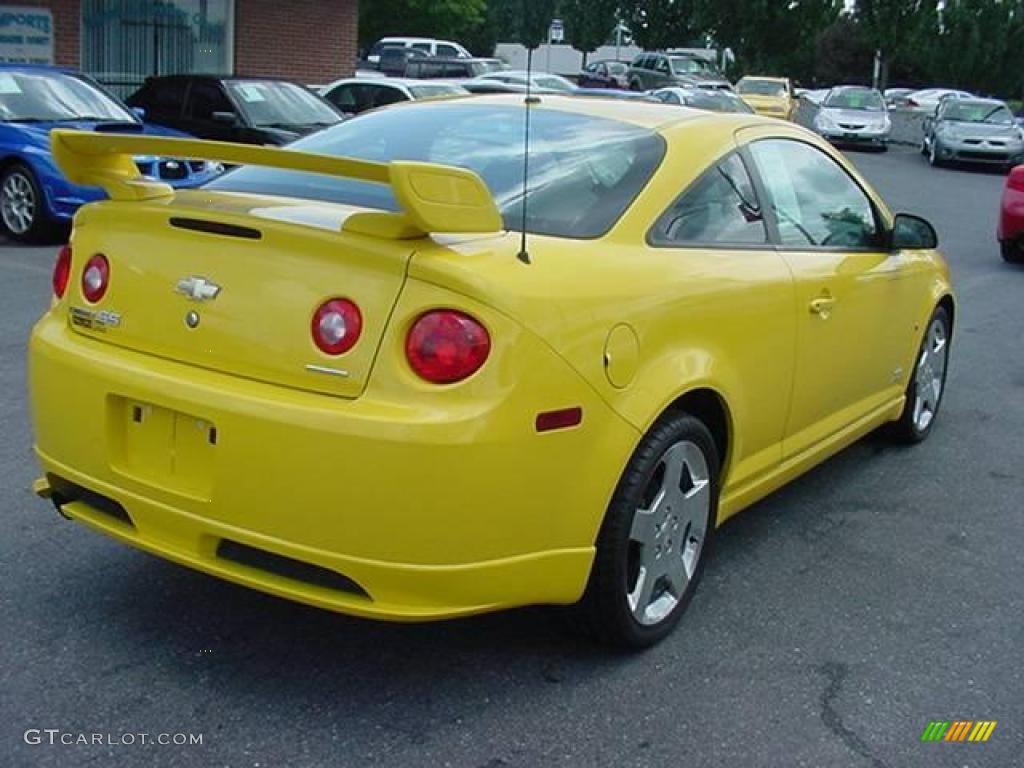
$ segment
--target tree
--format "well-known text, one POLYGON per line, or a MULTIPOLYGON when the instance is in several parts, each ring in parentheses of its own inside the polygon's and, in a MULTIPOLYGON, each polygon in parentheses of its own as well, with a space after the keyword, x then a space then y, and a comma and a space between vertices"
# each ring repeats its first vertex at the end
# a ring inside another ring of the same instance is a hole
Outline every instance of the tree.
POLYGON ((843 6, 841 0, 791 0, 785 3, 774 0, 702 0, 699 10, 699 22, 716 47, 732 49, 737 59, 735 67, 737 74, 785 75, 802 82, 808 82, 813 78, 816 62, 816 40, 839 16, 843 6))
POLYGON ((861 25, 868 43, 878 52, 882 69, 879 87, 885 88, 889 68, 902 57, 906 57, 914 51, 914 41, 920 39, 917 33, 923 27, 928 26, 936 11, 937 3, 933 0, 856 0, 854 12, 857 22, 861 25))
POLYGON ((364 47, 371 45, 382 37, 393 35, 415 35, 458 39, 470 33, 485 22, 489 0, 389 0, 385 2, 378 0, 365 0, 360 4, 359 33, 360 44, 364 47))
POLYGON ((625 21, 630 27, 635 43, 646 50, 662 50, 673 47, 689 45, 699 36, 697 17, 698 0, 627 0, 619 5, 625 21))
POLYGON ((577 50, 583 54, 583 66, 586 66, 587 56, 608 41, 617 21, 618 0, 563 0, 559 8, 559 14, 564 22, 568 42, 577 50))
POLYGON ((865 37, 861 28, 851 16, 843 15, 822 31, 815 40, 815 63, 813 77, 814 83, 829 84, 868 84, 871 78, 873 51, 865 37))

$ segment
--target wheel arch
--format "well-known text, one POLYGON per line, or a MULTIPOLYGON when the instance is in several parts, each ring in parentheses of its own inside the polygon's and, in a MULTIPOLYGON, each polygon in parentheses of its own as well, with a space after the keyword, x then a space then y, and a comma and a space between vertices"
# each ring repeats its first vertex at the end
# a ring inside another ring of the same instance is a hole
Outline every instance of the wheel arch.
POLYGON ((730 452, 732 448, 734 430, 731 411, 725 398, 718 390, 708 386, 698 386, 677 395, 658 416, 655 423, 667 414, 684 412, 702 421, 711 433, 719 455, 721 478, 723 484, 730 462, 730 452))
POLYGON ((935 306, 944 308, 947 312, 949 316, 949 328, 950 338, 953 338, 955 331, 955 323, 956 311, 955 300, 951 294, 947 293, 941 296, 935 306))

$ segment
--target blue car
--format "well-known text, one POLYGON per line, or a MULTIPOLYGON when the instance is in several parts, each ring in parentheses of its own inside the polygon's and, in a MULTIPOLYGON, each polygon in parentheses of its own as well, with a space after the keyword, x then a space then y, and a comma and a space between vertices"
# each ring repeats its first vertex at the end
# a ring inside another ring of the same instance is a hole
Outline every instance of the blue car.
MULTIPOLYGON (((50 240, 64 232, 77 209, 85 203, 101 199, 105 196, 100 188, 79 186, 69 182, 55 165, 51 153, 49 133, 56 127, 92 131, 135 133, 178 137, 188 135, 168 128, 144 124, 138 115, 85 75, 61 68, 0 64, 0 221, 9 236, 24 243, 50 240)), ((177 187, 198 186, 224 170, 218 163, 138 156, 136 162, 142 173, 177 187)))

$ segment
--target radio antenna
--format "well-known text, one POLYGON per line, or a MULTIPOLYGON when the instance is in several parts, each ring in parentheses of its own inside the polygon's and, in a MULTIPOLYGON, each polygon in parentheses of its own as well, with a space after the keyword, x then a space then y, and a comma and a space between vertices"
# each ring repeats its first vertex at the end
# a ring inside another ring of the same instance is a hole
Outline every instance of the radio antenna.
POLYGON ((527 68, 525 106, 525 119, 524 142, 522 203, 521 236, 520 250, 516 257, 525 264, 531 263, 527 242, 528 202, 528 187, 531 119, 531 106, 539 101, 532 94, 532 62, 533 48, 527 48, 527 68))

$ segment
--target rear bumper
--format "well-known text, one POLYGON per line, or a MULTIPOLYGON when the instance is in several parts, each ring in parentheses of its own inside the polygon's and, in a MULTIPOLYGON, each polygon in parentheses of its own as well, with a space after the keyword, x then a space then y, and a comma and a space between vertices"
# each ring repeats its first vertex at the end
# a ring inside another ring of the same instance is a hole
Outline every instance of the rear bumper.
POLYGON ((571 603, 580 598, 588 577, 597 530, 623 465, 638 438, 634 430, 611 412, 568 366, 539 343, 524 336, 515 349, 533 362, 532 374, 484 408, 447 414, 375 396, 372 385, 359 400, 346 400, 259 383, 133 353, 75 334, 55 310, 37 324, 30 347, 30 385, 37 454, 47 479, 37 484, 40 495, 62 494, 65 515, 128 544, 201 571, 289 599, 358 616, 409 621, 450 617, 534 603, 571 603), (153 443, 126 456, 122 406, 122 402, 146 404, 216 428, 216 445, 197 460, 176 456, 191 468, 187 482, 156 467, 136 464, 153 443), (533 424, 538 402, 583 406, 583 426, 537 435, 533 424), (225 547, 258 553, 263 563, 239 562, 225 547), (323 573, 340 575, 342 586, 324 586, 323 573))

